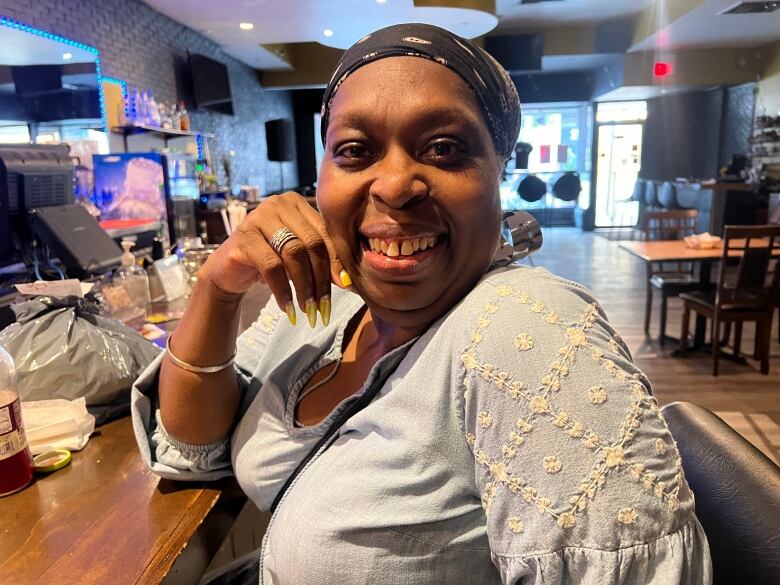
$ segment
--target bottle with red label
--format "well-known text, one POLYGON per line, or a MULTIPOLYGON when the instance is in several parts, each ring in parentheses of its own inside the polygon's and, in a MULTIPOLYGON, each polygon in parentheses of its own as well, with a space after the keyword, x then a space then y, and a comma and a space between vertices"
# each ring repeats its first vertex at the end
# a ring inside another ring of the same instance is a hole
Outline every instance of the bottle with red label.
POLYGON ((13 361, 10 355, 0 346, 0 497, 13 493, 22 489, 31 482, 33 475, 33 460, 28 446, 22 421, 20 400, 15 388, 15 370, 13 361))

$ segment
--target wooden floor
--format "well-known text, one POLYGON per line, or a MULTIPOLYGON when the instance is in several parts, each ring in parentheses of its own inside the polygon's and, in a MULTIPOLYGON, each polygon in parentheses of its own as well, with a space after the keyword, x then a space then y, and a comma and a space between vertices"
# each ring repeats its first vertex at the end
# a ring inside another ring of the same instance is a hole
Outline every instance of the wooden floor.
MULTIPOLYGON (((780 377, 780 344, 777 339, 777 316, 773 326, 769 376, 761 375, 756 361, 749 359, 745 365, 721 359, 719 377, 711 376, 711 355, 703 353, 684 358, 670 356, 676 345, 668 342, 663 349, 657 341, 660 299, 655 294, 651 326, 652 339, 646 339, 643 329, 645 294, 645 267, 643 262, 619 248, 618 243, 603 236, 573 228, 549 228, 544 231, 543 247, 533 258, 535 266, 543 266, 555 274, 581 283, 590 289, 603 306, 611 322, 628 344, 636 364, 647 374, 653 385, 654 394, 662 405, 679 400, 694 402, 716 412, 751 441, 776 460, 780 460, 780 377)), ((679 337, 682 308, 680 300, 670 299, 666 334, 679 337)), ((752 355, 754 328, 745 324, 742 352, 752 355)))

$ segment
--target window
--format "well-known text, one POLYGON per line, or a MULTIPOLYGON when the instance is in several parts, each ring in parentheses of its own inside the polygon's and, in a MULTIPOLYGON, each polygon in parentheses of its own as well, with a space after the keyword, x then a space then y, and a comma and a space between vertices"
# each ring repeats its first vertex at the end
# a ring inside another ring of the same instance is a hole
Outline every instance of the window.
POLYGON ((506 210, 542 207, 569 207, 573 204, 560 201, 549 196, 536 203, 528 203, 518 196, 517 189, 520 180, 528 174, 533 174, 549 184, 558 172, 578 172, 582 183, 582 192, 576 205, 586 208, 589 204, 591 157, 591 106, 586 103, 564 103, 522 107, 522 123, 518 141, 529 143, 532 147, 528 160, 528 169, 517 168, 514 157, 507 163, 505 180, 501 184, 502 207, 506 210))

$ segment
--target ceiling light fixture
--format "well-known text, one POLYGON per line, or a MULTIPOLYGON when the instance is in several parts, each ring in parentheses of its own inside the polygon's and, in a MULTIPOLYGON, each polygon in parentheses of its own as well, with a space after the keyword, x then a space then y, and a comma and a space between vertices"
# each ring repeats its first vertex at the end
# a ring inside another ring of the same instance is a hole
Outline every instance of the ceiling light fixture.
POLYGON ((331 29, 327 28, 323 30, 323 35, 328 38, 333 37, 334 33, 335 32, 331 29))
POLYGON ((239 28, 246 31, 252 30, 254 28, 254 24, 249 22, 242 22, 239 24, 239 28))
POLYGON ((62 54, 62 59, 65 60, 69 60, 73 58, 73 54, 70 52, 66 52, 62 54))
POLYGON ((385 3, 387 1, 385 0, 376 0, 377 4, 381 4, 380 5, 385 3))

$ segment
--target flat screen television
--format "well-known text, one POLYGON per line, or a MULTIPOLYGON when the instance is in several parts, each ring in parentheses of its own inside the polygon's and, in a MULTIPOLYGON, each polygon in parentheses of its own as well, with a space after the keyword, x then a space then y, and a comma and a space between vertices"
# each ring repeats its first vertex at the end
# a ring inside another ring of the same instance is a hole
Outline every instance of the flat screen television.
POLYGON ((203 109, 230 115, 234 115, 227 67, 224 64, 199 54, 189 53, 189 61, 195 106, 199 109, 203 109))

